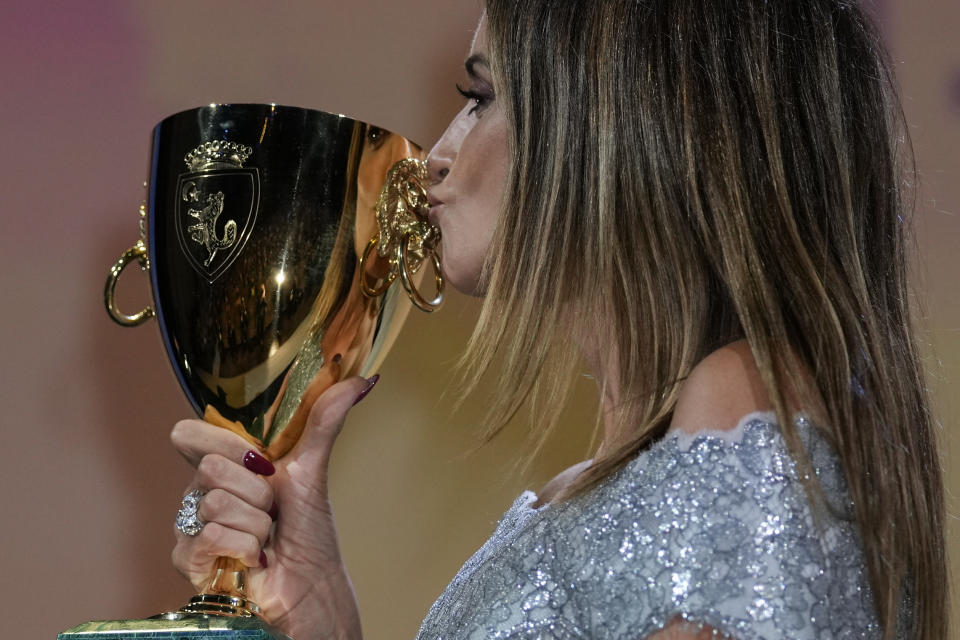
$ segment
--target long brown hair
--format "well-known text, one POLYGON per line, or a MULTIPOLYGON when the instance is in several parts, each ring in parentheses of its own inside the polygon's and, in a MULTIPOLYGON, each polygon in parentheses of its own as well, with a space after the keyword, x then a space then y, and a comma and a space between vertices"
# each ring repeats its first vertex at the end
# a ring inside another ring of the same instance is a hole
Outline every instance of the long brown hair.
POLYGON ((628 438, 579 478, 573 492, 585 492, 665 433, 684 377, 710 352, 741 337, 748 341, 787 442, 801 467, 808 464, 785 401, 788 384, 805 399, 821 399, 824 412, 814 418, 842 458, 866 554, 878 617, 888 638, 896 635, 898 615, 912 617, 916 638, 946 638, 947 599, 942 482, 929 407, 910 324, 906 278, 906 210, 902 191, 910 153, 894 82, 875 30, 856 3, 842 0, 769 1, 765 0, 487 0, 487 26, 495 88, 510 127, 511 169, 485 280, 488 295, 465 359, 473 383, 502 358, 490 422, 493 435, 529 397, 540 398, 546 428, 556 421, 564 395, 576 366, 570 335, 599 331, 617 359, 621 394, 616 420, 628 438), (813 374, 808 388, 794 375, 799 369, 813 374))

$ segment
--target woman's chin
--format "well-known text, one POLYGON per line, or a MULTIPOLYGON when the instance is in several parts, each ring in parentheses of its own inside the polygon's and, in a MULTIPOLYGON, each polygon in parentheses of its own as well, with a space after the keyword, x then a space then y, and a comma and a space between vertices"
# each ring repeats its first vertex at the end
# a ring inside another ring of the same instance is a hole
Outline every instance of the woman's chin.
POLYGON ((445 285, 451 287, 460 293, 469 296, 483 298, 486 292, 486 288, 485 284, 481 283, 479 273, 465 272, 454 265, 443 264, 443 274, 445 285))

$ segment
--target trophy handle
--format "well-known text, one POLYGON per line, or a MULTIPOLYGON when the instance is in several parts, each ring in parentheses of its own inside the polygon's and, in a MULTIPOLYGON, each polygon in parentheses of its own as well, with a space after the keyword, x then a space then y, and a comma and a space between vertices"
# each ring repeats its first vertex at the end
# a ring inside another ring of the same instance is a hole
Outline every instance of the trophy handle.
POLYGON ((378 245, 378 236, 374 235, 370 240, 359 261, 360 283, 361 290, 364 295, 371 298, 381 296, 394 281, 399 273, 402 284, 413 304, 421 310, 429 313, 434 311, 442 305, 444 298, 444 283, 439 258, 434 251, 429 254, 434 270, 434 277, 436 289, 436 296, 431 300, 427 300, 416 287, 413 273, 407 261, 407 244, 412 234, 408 233, 403 236, 396 250, 397 256, 395 260, 396 264, 388 276, 377 282, 369 283, 365 265, 369 254, 378 245))
POLYGON ((436 291, 435 297, 429 301, 424 298, 416 287, 407 262, 407 247, 411 233, 404 235, 398 248, 399 270, 402 284, 412 303, 425 312, 433 312, 442 305, 444 298, 444 283, 439 258, 435 252, 431 251, 429 255, 433 266, 436 291))
POLYGON ((366 265, 369 254, 377 245, 379 241, 376 233, 370 239, 362 255, 360 256, 358 268, 360 276, 360 285, 362 293, 366 296, 372 298, 382 295, 394 281, 396 277, 396 270, 392 270, 382 281, 371 284, 368 281, 366 265))
POLYGON ((373 298, 384 294, 398 276, 412 303, 422 311, 433 312, 442 305, 444 284, 438 248, 441 230, 427 220, 428 197, 424 185, 428 179, 426 163, 416 158, 405 158, 395 163, 388 172, 375 209, 378 230, 369 241, 359 259, 360 289, 364 296, 373 298), (436 294, 432 300, 427 300, 416 287, 414 275, 424 261, 429 259, 433 266, 436 294), (377 281, 369 282, 365 263, 375 247, 379 256, 388 260, 391 273, 377 281), (412 261, 407 256, 412 252, 412 261))
POLYGON ((122 326, 129 327, 134 327, 144 323, 155 315, 154 309, 150 305, 134 315, 127 315, 118 310, 115 304, 115 288, 120 275, 126 266, 135 259, 144 270, 148 267, 148 255, 146 247, 142 240, 138 240, 135 245, 123 253, 119 259, 111 268, 106 281, 104 291, 104 300, 107 312, 114 321, 122 326))

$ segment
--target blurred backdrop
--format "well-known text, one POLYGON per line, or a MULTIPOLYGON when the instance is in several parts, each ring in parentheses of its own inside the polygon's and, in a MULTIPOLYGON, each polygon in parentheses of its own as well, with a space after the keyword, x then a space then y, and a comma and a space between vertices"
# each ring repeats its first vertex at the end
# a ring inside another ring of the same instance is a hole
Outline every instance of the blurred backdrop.
MULTIPOLYGON (((247 0, 43 2, 4 2, 0 10, 0 279, 2 290, 2 396, 4 445, 0 451, 3 577, 0 590, 10 626, 22 637, 52 639, 58 631, 87 619, 141 617, 180 605, 192 591, 171 569, 172 521, 190 471, 167 444, 173 422, 191 413, 170 372, 155 325, 127 331, 108 321, 100 300, 107 267, 137 238, 137 208, 143 196, 151 128, 172 112, 216 101, 276 102, 344 113, 432 145, 462 102, 454 89, 481 5, 480 0, 310 1, 271 3, 247 0)), ((377 390, 354 411, 335 452, 332 484, 344 551, 359 597, 368 639, 412 637, 429 605, 521 489, 534 487, 586 455, 594 411, 591 380, 583 378, 566 419, 539 461, 524 473, 515 464, 525 444, 523 421, 474 455, 476 417, 484 405, 483 391, 454 413, 450 372, 477 314, 477 302, 455 295, 437 316, 413 315, 386 364, 377 390)), ((954 153, 960 140, 960 53, 954 35, 960 24, 960 6, 953 0, 888 0, 877 6, 895 58, 920 169, 915 230, 920 254, 914 279, 928 374, 939 417, 950 497, 953 564, 960 555, 957 525, 960 453, 960 293, 957 286, 960 242, 960 170, 954 153)), ((120 299, 129 309, 149 299, 148 281, 131 269, 121 283, 120 299)))

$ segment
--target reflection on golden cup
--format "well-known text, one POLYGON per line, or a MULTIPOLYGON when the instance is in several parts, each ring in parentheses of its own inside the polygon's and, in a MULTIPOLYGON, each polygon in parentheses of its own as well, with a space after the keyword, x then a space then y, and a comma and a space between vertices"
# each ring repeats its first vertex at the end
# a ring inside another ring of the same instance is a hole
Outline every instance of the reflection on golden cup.
MULTIPOLYGON (((439 230, 426 223, 425 170, 421 148, 392 133, 339 115, 284 106, 218 104, 169 116, 155 128, 147 204, 141 208, 141 239, 113 266, 104 292, 108 310, 118 323, 132 327, 156 316, 173 369, 190 402, 206 420, 235 432, 275 461, 297 442, 314 399, 334 382, 351 375, 368 375, 377 369, 413 304, 429 311, 441 304, 443 284, 437 250, 439 230), (149 272, 155 305, 132 316, 116 309, 113 292, 122 269, 135 259, 149 272), (436 293, 431 300, 419 293, 419 281, 432 269, 436 293), (399 278, 404 288, 388 286, 399 278)), ((176 621, 188 623, 214 615, 252 617, 259 611, 244 595, 245 569, 238 562, 221 558, 212 585, 179 612, 164 614, 165 624, 176 621)), ((86 633, 79 627, 61 636, 77 637, 86 633)))

